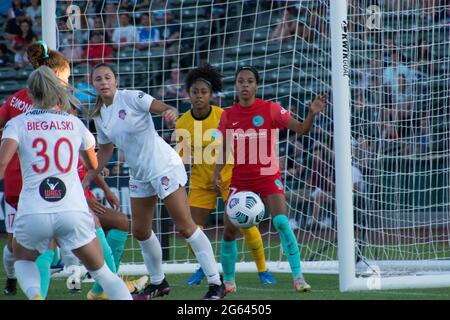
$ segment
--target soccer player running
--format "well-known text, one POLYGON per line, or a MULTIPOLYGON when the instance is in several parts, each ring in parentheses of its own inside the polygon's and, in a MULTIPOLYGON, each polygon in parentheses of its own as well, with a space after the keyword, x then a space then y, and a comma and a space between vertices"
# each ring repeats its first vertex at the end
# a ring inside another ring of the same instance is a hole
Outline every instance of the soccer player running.
MULTIPOLYGON (((3 251, 3 260, 5 271, 7 275, 6 286, 4 290, 4 294, 11 295, 16 293, 16 282, 14 266, 14 257, 12 251, 12 244, 15 216, 22 186, 22 178, 19 159, 16 153, 6 168, 4 185, 7 212, 6 227, 8 235, 8 240, 3 251)), ((113 270, 117 270, 113 262, 120 259, 126 240, 127 233, 124 229, 124 223, 125 215, 109 208, 103 210, 95 203, 93 198, 87 201, 92 211, 98 215, 99 219, 95 218, 96 222, 96 227, 108 266, 113 270), (108 239, 104 234, 99 224, 103 224, 109 228, 108 239)), ((43 65, 50 67, 64 86, 68 84, 71 70, 69 61, 63 54, 47 48, 45 42, 39 41, 30 46, 27 51, 29 61, 35 69, 43 65)), ((26 87, 10 96, 0 108, 0 129, 12 118, 25 112, 30 111, 33 106, 26 87)), ((42 253, 36 261, 41 275, 41 297, 46 298, 50 281, 50 267, 53 261, 58 259, 57 250, 49 250, 42 253)), ((96 292, 102 297, 100 288, 94 287, 94 293, 96 292)), ((71 253, 66 261, 77 260, 71 253)), ((133 291, 135 282, 126 282, 133 291)), ((111 200, 113 197, 107 197, 111 204, 115 205, 117 201, 111 200)), ((97 298, 92 293, 90 298, 97 298)), ((83 174, 82 170, 79 174, 83 174)))
MULTIPOLYGON (((242 191, 252 191, 259 194, 268 209, 275 227, 279 234, 283 249, 287 256, 293 277, 294 289, 301 292, 310 290, 310 286, 304 279, 301 269, 301 260, 297 240, 289 226, 283 186, 281 181, 279 167, 275 152, 276 138, 276 129, 282 129, 286 128, 300 134, 307 134, 312 127, 315 116, 325 108, 326 98, 321 95, 309 104, 309 112, 303 123, 298 122, 284 109, 277 103, 256 98, 257 86, 259 82, 259 75, 256 69, 250 66, 246 66, 238 69, 235 76, 235 88, 239 97, 239 102, 223 112, 218 127, 223 136, 223 142, 214 172, 214 184, 219 191, 222 185, 220 174, 228 154, 232 149, 235 164, 233 170, 230 188, 230 195, 242 191)), ((236 237, 237 231, 225 214, 224 225, 224 231, 221 252, 221 261, 224 274, 224 282, 228 293, 236 290, 235 275, 235 266, 237 255, 236 237)))
MULTIPOLYGON (((192 216, 196 224, 203 229, 207 222, 208 216, 216 207, 218 193, 213 184, 213 174, 217 155, 214 151, 213 144, 217 144, 215 132, 223 109, 210 103, 214 93, 220 92, 222 88, 221 77, 220 73, 208 64, 191 70, 186 77, 185 83, 192 105, 192 109, 177 120, 176 127, 177 140, 182 147, 180 153, 186 163, 192 163, 189 190, 189 202, 192 216), (208 149, 213 151, 208 153, 208 149)), ((251 250, 252 256, 256 264, 260 281, 264 284, 273 284, 277 281, 267 269, 262 238, 257 226, 246 229, 240 229, 248 246, 251 250)), ((223 200, 227 200, 232 169, 232 163, 224 166, 221 172, 221 195, 223 200)), ((186 282, 190 285, 198 285, 206 275, 200 267, 186 282)))
POLYGON ((96 170, 89 170, 83 182, 86 186, 100 172, 112 155, 114 144, 123 151, 130 169, 130 191, 132 215, 132 233, 140 244, 145 264, 150 276, 150 284, 141 292, 133 297, 137 299, 147 300, 168 294, 171 290, 162 269, 162 251, 160 243, 151 228, 158 197, 162 199, 177 229, 183 237, 187 239, 208 279, 209 288, 203 299, 222 299, 226 293, 221 279, 210 242, 204 233, 192 220, 185 188, 187 177, 182 160, 175 150, 160 137, 155 129, 150 112, 162 115, 167 122, 173 123, 178 118, 178 111, 141 91, 117 89, 118 83, 113 69, 108 64, 100 64, 95 66, 92 72, 92 81, 97 94, 96 106, 93 113, 99 147, 98 153, 99 165, 96 170))
POLYGON ((45 65, 32 72, 27 82, 28 91, 34 106, 33 110, 15 117, 5 125, 0 150, 0 179, 2 179, 7 165, 16 152, 19 152, 23 181, 14 228, 13 251, 16 260, 14 264, 20 286, 28 298, 34 300, 42 300, 40 284, 40 274, 35 262, 40 253, 46 251, 52 239, 56 239, 60 245, 72 251, 84 264, 95 280, 99 282, 109 297, 115 300, 132 300, 126 284, 104 264, 102 249, 95 232, 93 216, 90 214, 81 183, 77 173, 77 164, 80 151, 88 168, 94 169, 98 166, 95 151, 95 138, 78 118, 70 114, 71 104, 77 104, 76 99, 70 95, 52 70, 45 65))

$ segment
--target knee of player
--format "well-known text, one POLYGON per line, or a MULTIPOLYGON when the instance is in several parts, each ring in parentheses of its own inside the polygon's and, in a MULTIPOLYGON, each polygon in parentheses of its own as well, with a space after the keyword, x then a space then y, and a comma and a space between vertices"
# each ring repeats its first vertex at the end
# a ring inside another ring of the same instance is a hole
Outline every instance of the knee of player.
POLYGON ((139 241, 143 241, 149 239, 151 235, 151 230, 134 225, 132 225, 131 232, 132 230, 132 235, 139 241))

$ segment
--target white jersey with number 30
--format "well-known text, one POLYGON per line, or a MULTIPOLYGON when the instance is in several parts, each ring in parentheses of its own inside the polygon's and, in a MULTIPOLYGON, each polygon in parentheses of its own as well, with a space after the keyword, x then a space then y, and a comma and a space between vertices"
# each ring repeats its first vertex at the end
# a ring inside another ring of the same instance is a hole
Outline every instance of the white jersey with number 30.
POLYGON ((40 110, 36 109, 13 118, 7 123, 3 132, 2 139, 12 139, 18 142, 18 149, 23 180, 23 185, 18 204, 18 215, 72 211, 82 211, 89 212, 80 180, 77 171, 77 166, 80 150, 86 150, 92 148, 95 144, 95 138, 78 118, 67 113, 40 110))
POLYGON ((175 150, 160 137, 155 129, 149 108, 155 98, 141 91, 131 90, 117 90, 114 97, 112 105, 101 108, 100 115, 94 118, 97 131, 97 143, 102 144, 113 143, 124 152, 125 159, 131 170, 130 174, 133 179, 141 181, 150 181, 171 171, 177 166, 182 164, 182 160, 175 150))

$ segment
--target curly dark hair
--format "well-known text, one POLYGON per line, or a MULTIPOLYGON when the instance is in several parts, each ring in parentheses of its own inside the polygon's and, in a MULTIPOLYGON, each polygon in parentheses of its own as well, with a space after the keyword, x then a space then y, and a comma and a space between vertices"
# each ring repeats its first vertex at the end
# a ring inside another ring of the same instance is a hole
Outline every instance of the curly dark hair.
POLYGON ((222 75, 212 66, 208 63, 203 65, 192 70, 187 74, 185 82, 186 88, 188 92, 191 86, 197 81, 199 80, 203 81, 207 83, 213 93, 221 92, 222 88, 222 80, 221 82, 222 75))

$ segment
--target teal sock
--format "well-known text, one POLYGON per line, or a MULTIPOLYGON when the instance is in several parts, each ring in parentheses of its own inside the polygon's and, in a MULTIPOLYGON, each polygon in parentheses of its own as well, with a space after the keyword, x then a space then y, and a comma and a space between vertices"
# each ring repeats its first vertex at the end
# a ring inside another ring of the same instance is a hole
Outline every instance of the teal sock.
POLYGON ((59 247, 56 246, 53 250, 52 250, 54 254, 53 255, 52 259, 51 266, 57 266, 60 261, 60 252, 59 247))
MULTIPOLYGON (((114 262, 114 260, 112 254, 111 249, 108 244, 103 230, 100 226, 99 228, 96 228, 96 232, 100 242, 103 251, 104 257, 105 262, 109 268, 113 273, 116 273, 116 268, 114 262)), ((93 285, 92 290, 95 294, 99 294, 103 293, 103 289, 97 282, 93 285)))
POLYGON ((50 283, 51 272, 50 271, 51 266, 54 255, 54 251, 52 250, 47 250, 39 256, 38 257, 35 262, 39 270, 40 276, 41 297, 45 299, 48 293, 48 291, 50 283))
POLYGON ((224 281, 235 281, 235 266, 237 258, 237 245, 236 241, 228 241, 222 240, 221 245, 221 262, 224 275, 224 281))
POLYGON ((111 229, 108 233, 106 238, 109 245, 111 249, 117 272, 119 269, 119 267, 121 259, 125 246, 128 236, 128 232, 116 229, 111 229))
POLYGON ((301 268, 300 261, 301 259, 297 241, 294 234, 291 229, 288 222, 288 218, 283 214, 277 214, 273 219, 273 223, 275 227, 279 234, 281 241, 283 249, 287 256, 289 264, 291 268, 291 272, 294 277, 301 275, 301 268))

